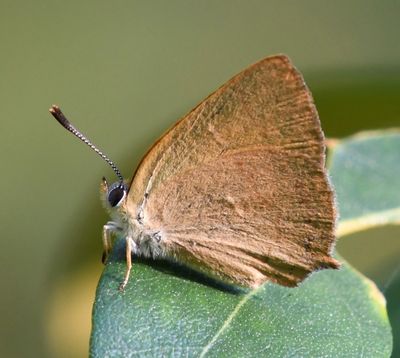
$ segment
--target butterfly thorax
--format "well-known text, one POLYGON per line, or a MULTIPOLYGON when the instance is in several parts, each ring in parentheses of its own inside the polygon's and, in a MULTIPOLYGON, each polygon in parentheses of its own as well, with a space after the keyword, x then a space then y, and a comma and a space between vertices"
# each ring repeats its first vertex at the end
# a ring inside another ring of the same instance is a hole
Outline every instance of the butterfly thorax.
POLYGON ((123 201, 118 205, 114 207, 111 207, 107 199, 108 194, 105 190, 101 190, 101 197, 103 205, 109 214, 111 219, 106 225, 107 227, 111 227, 114 234, 130 240, 133 253, 140 256, 156 258, 157 257, 166 257, 166 249, 160 232, 152 230, 146 227, 140 206, 136 206, 129 202, 129 196, 125 197, 123 201))

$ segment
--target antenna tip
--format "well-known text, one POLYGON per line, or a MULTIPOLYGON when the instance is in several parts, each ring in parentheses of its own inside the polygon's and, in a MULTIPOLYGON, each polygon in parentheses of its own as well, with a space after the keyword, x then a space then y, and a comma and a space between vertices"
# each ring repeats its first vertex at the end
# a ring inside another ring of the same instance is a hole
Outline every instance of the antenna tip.
POLYGON ((59 107, 60 106, 54 105, 52 105, 49 110, 50 113, 54 115, 54 114, 62 112, 61 111, 59 107))
POLYGON ((72 128, 72 126, 63 113, 60 108, 56 105, 52 105, 49 111, 54 118, 64 127, 68 129, 71 128, 72 128))

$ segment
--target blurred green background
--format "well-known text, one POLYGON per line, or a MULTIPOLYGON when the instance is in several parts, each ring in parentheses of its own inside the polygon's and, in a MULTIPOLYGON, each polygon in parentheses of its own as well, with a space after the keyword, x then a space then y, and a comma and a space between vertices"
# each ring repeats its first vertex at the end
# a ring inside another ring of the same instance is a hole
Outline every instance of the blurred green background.
MULTIPOLYGON (((400 3, 393 1, 349 1, 322 2, 210 0, 130 1, 2 1, 0 5, 0 33, 1 39, 0 124, 2 164, 1 189, 3 206, 1 210, 2 240, 0 275, 2 279, 0 341, 0 357, 77 357, 87 355, 91 306, 97 281, 101 271, 101 228, 107 218, 98 199, 98 186, 103 175, 114 181, 113 172, 96 155, 60 127, 46 111, 52 103, 59 104, 70 119, 116 162, 128 178, 145 151, 164 130, 230 77, 259 59, 275 53, 286 53, 303 73, 316 101, 324 130, 329 137, 341 137, 365 129, 400 126, 400 3)), ((400 252, 399 227, 390 227, 357 234, 350 240, 342 239, 337 248, 344 257, 383 287, 396 266, 400 252)), ((399 300, 389 302, 399 313, 400 282, 391 295, 399 300)))

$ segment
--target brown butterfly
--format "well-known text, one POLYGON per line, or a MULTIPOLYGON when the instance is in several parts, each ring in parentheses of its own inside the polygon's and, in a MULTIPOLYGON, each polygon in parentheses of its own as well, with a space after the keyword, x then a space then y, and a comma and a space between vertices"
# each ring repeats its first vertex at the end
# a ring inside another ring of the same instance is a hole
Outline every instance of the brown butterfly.
POLYGON ((104 226, 103 239, 105 255, 111 248, 110 233, 119 232, 126 238, 126 252, 127 270, 119 289, 125 289, 131 269, 131 253, 154 258, 162 257, 178 261, 215 278, 241 286, 256 287, 269 280, 285 286, 295 286, 312 272, 319 269, 339 267, 339 263, 330 256, 335 240, 334 232, 336 217, 333 192, 326 174, 324 138, 313 99, 301 75, 284 54, 264 59, 241 72, 208 97, 178 122, 157 141, 145 156, 134 174, 130 185, 126 184, 117 167, 68 121, 57 106, 52 106, 50 112, 62 125, 87 144, 109 163, 120 180, 109 187, 104 177, 101 187, 105 205, 113 219, 104 226))

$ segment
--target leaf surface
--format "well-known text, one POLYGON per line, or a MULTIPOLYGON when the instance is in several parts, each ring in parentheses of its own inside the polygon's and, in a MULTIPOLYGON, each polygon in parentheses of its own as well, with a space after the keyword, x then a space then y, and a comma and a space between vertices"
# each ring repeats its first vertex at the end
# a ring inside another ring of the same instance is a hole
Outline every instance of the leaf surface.
POLYGON ((372 131, 364 132, 340 141, 330 147, 331 151, 329 159, 330 171, 335 188, 340 215, 340 219, 337 234, 341 236, 372 227, 389 224, 400 224, 400 192, 399 188, 400 168, 400 130, 385 130, 383 131, 372 131))

